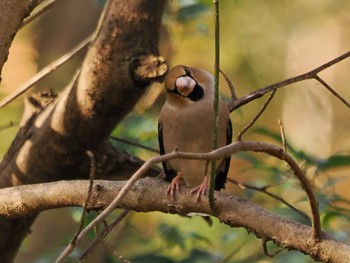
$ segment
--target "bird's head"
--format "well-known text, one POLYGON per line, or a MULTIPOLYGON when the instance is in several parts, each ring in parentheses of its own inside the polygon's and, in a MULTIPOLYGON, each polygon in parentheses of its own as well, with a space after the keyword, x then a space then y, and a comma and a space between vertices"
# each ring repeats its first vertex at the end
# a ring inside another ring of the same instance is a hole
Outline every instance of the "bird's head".
POLYGON ((213 76, 208 72, 198 68, 184 66, 182 65, 178 65, 171 69, 168 74, 165 80, 165 87, 169 97, 173 97, 179 100, 186 100, 191 102, 195 102, 200 100, 208 96, 212 95, 213 91, 213 76))

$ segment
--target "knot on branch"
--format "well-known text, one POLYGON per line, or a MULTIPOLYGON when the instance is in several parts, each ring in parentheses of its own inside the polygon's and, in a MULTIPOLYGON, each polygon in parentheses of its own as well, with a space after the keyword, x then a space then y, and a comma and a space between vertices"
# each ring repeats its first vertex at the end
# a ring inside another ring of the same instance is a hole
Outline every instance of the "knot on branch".
POLYGON ((25 106, 24 111, 21 122, 20 121, 20 126, 23 126, 30 119, 36 114, 38 114, 43 111, 46 107, 55 101, 57 97, 57 94, 52 90, 46 90, 48 91, 44 91, 32 95, 25 100, 25 106))
POLYGON ((159 82, 163 80, 168 69, 165 59, 161 56, 156 56, 152 54, 139 54, 134 56, 135 57, 131 60, 130 69, 130 74, 132 79, 136 82, 137 86, 142 87, 146 86, 155 81, 159 81, 159 82))
POLYGON ((50 104, 56 99, 58 95, 51 89, 49 90, 43 91, 39 93, 31 95, 28 99, 28 101, 31 105, 39 110, 41 110, 48 106, 50 104))

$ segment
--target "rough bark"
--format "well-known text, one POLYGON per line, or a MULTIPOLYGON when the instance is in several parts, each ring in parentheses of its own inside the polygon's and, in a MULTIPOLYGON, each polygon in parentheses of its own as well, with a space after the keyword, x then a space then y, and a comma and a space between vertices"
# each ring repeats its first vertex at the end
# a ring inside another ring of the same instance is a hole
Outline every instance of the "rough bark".
MULTIPOLYGON (((29 184, 76 178, 87 178, 89 165, 85 150, 90 150, 104 154, 103 145, 111 131, 132 109, 147 87, 153 82, 161 79, 166 71, 167 67, 163 58, 159 57, 157 48, 164 1, 136 0, 126 2, 122 0, 109 3, 95 38, 89 50, 80 72, 76 79, 59 97, 56 101, 45 107, 39 106, 21 128, 16 138, 0 165, 0 187, 9 187, 14 185, 29 184)), ((34 218, 10 220, 0 217, 0 262, 11 262, 22 240, 29 231, 29 227, 34 218)), ((121 156, 124 161, 128 158, 121 156)))
MULTIPOLYGON (((217 192, 215 194, 215 209, 211 210, 206 199, 196 203, 196 196, 190 193, 190 189, 182 188, 175 201, 170 198, 153 198, 157 196, 165 195, 167 185, 163 180, 148 178, 139 180, 123 198, 117 207, 142 212, 158 211, 183 215, 193 212, 210 214, 218 218, 222 222, 232 227, 246 227, 258 237, 266 241, 271 240, 283 248, 297 250, 308 255, 315 260, 326 262, 347 262, 350 257, 350 247, 323 233, 320 240, 315 243, 310 240, 312 228, 272 213, 258 206, 244 198, 217 192)), ((22 186, 0 190, 0 213, 4 216, 18 217, 23 215, 30 216, 42 211, 59 207, 74 206, 81 206, 85 201, 89 186, 89 181, 61 181, 52 183, 42 184, 34 186, 22 186)), ((89 204, 89 209, 104 209, 118 194, 120 189, 124 186, 124 182, 106 181, 95 181, 89 204)))

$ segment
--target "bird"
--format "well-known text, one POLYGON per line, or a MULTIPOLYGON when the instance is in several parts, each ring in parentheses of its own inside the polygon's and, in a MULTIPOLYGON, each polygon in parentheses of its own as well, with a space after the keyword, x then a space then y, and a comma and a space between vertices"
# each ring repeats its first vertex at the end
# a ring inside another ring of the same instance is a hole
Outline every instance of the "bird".
MULTIPOLYGON (((200 68, 181 65, 177 65, 170 70, 165 79, 165 86, 167 97, 165 102, 160 111, 158 122, 158 137, 160 153, 162 155, 177 150, 185 152, 202 153, 213 151, 214 107, 214 77, 208 72, 200 68)), ((180 185, 185 185, 191 189, 191 193, 196 194, 198 200, 205 194, 208 188, 211 169, 206 160, 173 159, 162 163, 166 181, 170 183, 167 188, 166 194, 174 198, 176 192, 180 190, 180 185)), ((218 122, 218 148, 232 143, 232 126, 229 109, 224 100, 220 97, 219 103, 218 122)), ((216 170, 215 185, 214 189, 219 191, 225 187, 226 180, 230 164, 230 156, 216 161, 216 170)))

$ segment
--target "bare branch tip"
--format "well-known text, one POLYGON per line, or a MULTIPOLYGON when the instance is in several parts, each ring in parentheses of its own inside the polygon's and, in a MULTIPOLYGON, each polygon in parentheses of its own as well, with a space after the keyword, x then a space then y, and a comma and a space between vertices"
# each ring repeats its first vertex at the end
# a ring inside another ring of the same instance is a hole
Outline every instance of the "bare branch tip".
POLYGON ((278 118, 278 122, 280 129, 281 136, 283 148, 283 150, 286 154, 287 152, 287 151, 285 131, 282 121, 279 119, 278 118))

